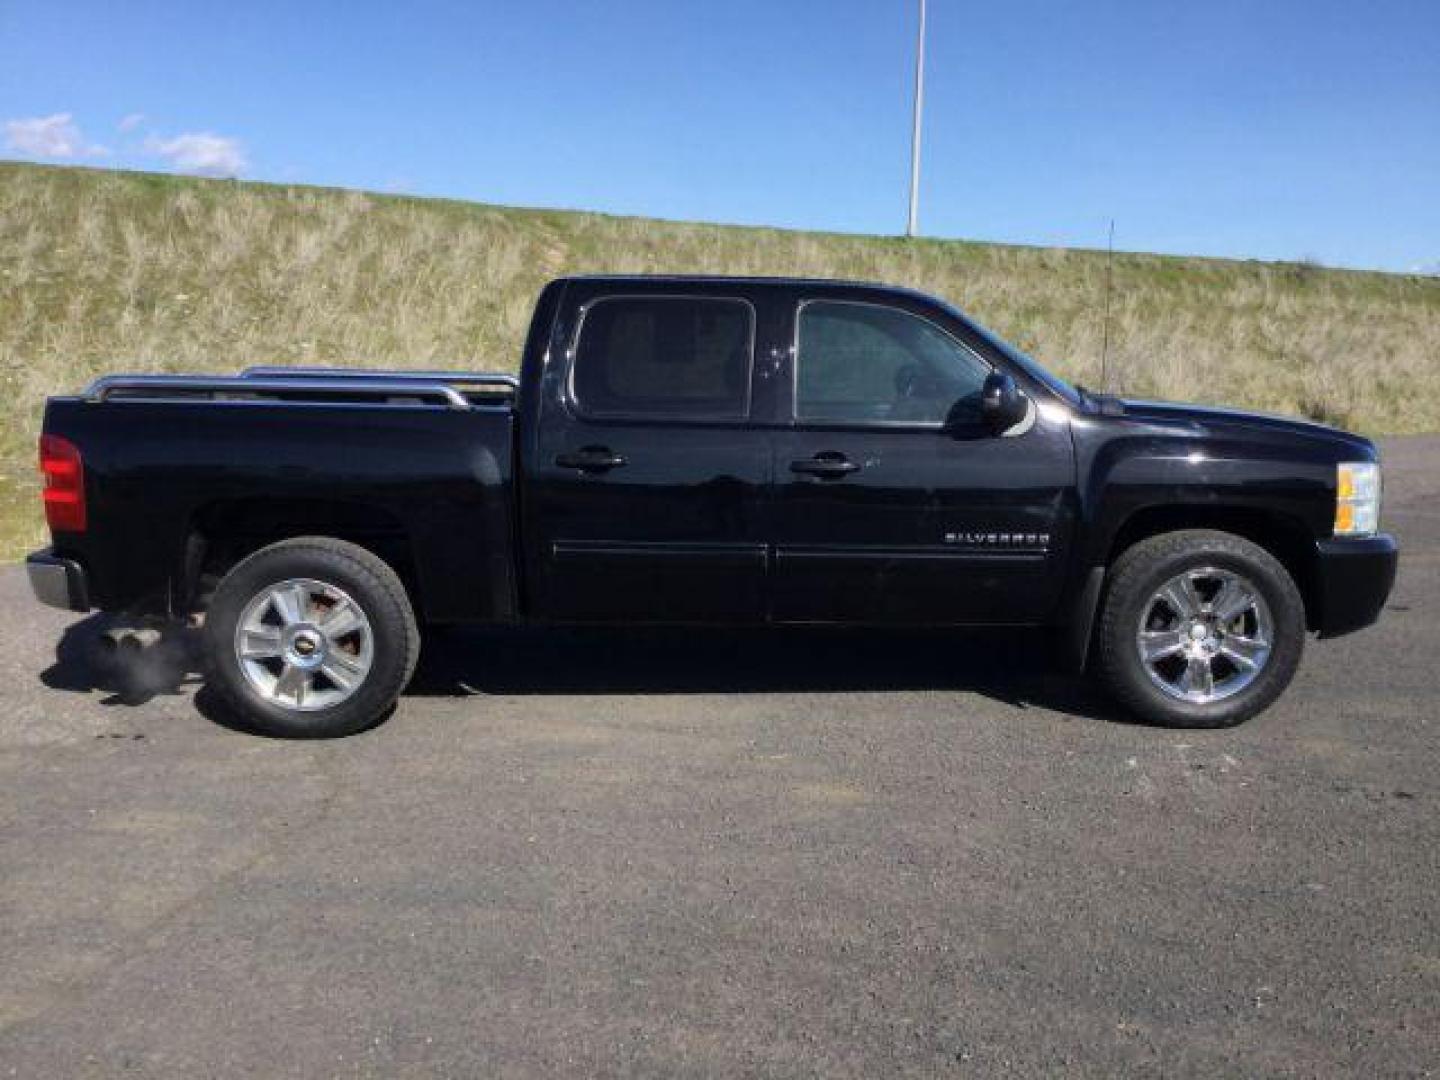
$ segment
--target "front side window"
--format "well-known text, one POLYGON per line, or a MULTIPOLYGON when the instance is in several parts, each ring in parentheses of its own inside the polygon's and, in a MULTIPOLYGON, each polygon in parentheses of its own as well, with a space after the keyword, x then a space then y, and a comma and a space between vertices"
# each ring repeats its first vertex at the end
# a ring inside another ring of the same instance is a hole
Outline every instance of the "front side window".
POLYGON ((626 297, 598 300, 585 312, 575 350, 571 378, 572 396, 586 415, 686 419, 742 419, 747 415, 754 319, 750 305, 742 300, 682 297, 626 297))
POLYGON ((840 423, 898 423, 943 424, 978 419, 981 388, 989 369, 973 352, 925 319, 897 309, 871 304, 840 301, 810 301, 801 305, 798 322, 795 416, 800 421, 840 423))

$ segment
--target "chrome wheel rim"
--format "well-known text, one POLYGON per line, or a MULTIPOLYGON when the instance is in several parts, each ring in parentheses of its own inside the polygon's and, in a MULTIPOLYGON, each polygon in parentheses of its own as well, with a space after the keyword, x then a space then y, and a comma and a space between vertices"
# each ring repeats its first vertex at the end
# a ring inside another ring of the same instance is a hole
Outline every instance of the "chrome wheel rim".
POLYGON ((1236 695, 1254 682, 1268 664, 1274 641, 1274 625, 1269 608, 1258 588, 1242 575, 1227 569, 1204 567, 1177 574, 1155 592, 1141 610, 1135 642, 1143 668, 1152 683, 1169 697, 1193 704, 1212 704, 1236 695))
POLYGON ((364 683, 372 665, 375 641, 368 617, 351 596, 332 584, 302 577, 267 586, 248 602, 237 624, 234 643, 236 659, 249 685, 264 700, 292 711, 310 712, 333 707, 349 699, 364 683))

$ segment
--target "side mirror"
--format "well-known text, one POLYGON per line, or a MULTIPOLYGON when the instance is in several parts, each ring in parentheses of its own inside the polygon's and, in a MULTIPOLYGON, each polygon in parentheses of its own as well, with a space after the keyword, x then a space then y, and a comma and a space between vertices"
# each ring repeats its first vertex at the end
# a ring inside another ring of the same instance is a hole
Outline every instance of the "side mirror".
POLYGON ((986 425, 995 432, 1004 431, 1024 419, 1028 408, 1028 401, 1011 376, 1001 372, 993 372, 985 379, 981 394, 981 416, 986 425))

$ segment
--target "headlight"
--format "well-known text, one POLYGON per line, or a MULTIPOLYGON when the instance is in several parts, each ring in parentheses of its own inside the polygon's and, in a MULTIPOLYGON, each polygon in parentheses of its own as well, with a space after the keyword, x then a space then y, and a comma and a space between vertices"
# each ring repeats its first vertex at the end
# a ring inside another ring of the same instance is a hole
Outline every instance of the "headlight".
POLYGON ((1378 529, 1381 494, 1381 482, 1379 465, 1372 463, 1342 463, 1337 466, 1337 497, 1334 526, 1334 535, 1338 537, 1357 537, 1374 535, 1378 529))

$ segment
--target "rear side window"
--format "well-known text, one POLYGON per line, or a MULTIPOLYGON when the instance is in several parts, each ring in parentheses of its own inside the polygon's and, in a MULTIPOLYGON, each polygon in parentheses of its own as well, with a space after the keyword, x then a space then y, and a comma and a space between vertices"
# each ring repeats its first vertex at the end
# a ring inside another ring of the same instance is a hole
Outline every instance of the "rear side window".
POLYGON ((583 413, 594 416, 699 419, 744 419, 748 411, 754 312, 744 300, 682 297, 626 297, 598 299, 584 313, 571 372, 571 394, 583 413))

